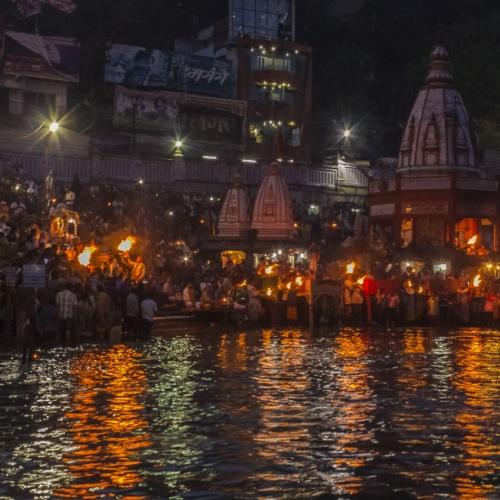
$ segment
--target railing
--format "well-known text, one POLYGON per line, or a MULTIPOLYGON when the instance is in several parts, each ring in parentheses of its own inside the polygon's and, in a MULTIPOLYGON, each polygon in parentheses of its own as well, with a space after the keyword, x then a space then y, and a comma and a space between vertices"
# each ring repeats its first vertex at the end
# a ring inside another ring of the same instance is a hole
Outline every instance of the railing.
MULTIPOLYGON (((57 181, 70 182, 76 174, 83 183, 93 179, 106 179, 121 182, 135 182, 142 178, 145 182, 164 184, 179 182, 190 182, 210 184, 231 184, 236 174, 240 174, 242 183, 249 186, 258 186, 268 170, 267 165, 260 163, 253 164, 233 163, 218 161, 186 159, 170 159, 147 160, 124 157, 98 156, 91 158, 70 158, 48 155, 48 170, 44 168, 43 155, 35 154, 4 153, 1 157, 3 162, 19 165, 29 176, 40 179, 51 169, 57 181)), ((367 187, 367 177, 364 171, 353 166, 344 169, 344 178, 340 180, 337 166, 315 166, 297 163, 291 164, 282 164, 281 172, 290 186, 305 186, 334 189, 340 186, 350 186, 367 187)))

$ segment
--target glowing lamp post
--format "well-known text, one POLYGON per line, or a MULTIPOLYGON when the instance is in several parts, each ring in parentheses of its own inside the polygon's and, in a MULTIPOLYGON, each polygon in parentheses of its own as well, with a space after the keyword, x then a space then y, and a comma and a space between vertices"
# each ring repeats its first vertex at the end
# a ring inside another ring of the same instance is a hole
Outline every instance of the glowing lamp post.
POLYGON ((57 133, 60 127, 58 122, 54 121, 49 124, 49 131, 52 133, 57 133))
POLYGON ((177 139, 175 142, 175 146, 174 157, 181 157, 183 156, 182 152, 182 148, 181 150, 183 144, 181 140, 177 139))

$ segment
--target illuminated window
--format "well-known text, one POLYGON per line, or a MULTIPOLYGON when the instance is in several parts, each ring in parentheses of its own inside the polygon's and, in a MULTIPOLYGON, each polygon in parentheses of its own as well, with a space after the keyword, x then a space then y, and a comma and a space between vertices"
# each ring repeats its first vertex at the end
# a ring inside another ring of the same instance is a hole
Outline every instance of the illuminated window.
POLYGON ((406 247, 412 243, 413 239, 413 219, 404 219, 401 224, 401 233, 402 247, 406 247))
POLYGON ((478 234, 478 230, 477 223, 476 219, 472 218, 464 218, 459 221, 455 226, 455 231, 456 243, 459 248, 466 248, 470 239, 474 236, 478 234))
POLYGON ((285 57, 270 55, 253 54, 251 60, 251 70, 271 70, 291 72, 295 72, 295 67, 294 60, 290 57, 285 57))

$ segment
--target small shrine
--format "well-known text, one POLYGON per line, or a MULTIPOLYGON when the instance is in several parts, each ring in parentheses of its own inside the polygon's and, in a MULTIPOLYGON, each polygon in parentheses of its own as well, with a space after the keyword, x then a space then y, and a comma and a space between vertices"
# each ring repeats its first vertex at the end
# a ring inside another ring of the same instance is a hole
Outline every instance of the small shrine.
POLYGON ((292 202, 286 181, 280 172, 279 165, 277 162, 271 162, 268 172, 262 181, 255 200, 251 228, 257 231, 257 240, 280 240, 285 241, 293 239, 294 229, 294 220, 292 202))
POLYGON ((392 177, 370 182, 368 200, 372 243, 389 244, 393 242, 401 248, 451 247, 470 255, 484 256, 499 249, 500 203, 498 180, 487 177, 486 171, 481 167, 474 134, 468 114, 459 91, 454 87, 450 61, 446 48, 439 46, 432 52, 426 84, 419 92, 404 131, 399 153, 397 169, 392 177))
POLYGON ((251 223, 250 214, 250 207, 247 194, 243 187, 239 176, 235 176, 234 183, 227 193, 225 198, 219 215, 217 237, 233 240, 239 240, 247 238, 251 223))
POLYGON ((65 208, 58 208, 51 214, 50 221, 50 229, 49 233, 52 240, 71 241, 78 236, 79 213, 65 208))

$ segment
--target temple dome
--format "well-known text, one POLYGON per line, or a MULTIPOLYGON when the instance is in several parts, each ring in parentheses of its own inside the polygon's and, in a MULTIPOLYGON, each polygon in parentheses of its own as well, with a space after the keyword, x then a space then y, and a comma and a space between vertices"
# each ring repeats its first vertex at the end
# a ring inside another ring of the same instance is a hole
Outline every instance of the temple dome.
POLYGON ((239 176, 235 176, 234 184, 229 189, 226 194, 219 216, 218 225, 218 236, 222 238, 237 239, 246 238, 250 227, 250 218, 249 201, 246 193, 241 184, 239 176))
POLYGON ((398 171, 421 170, 477 169, 475 147, 469 117, 460 94, 453 86, 453 79, 450 60, 445 47, 437 46, 432 53, 427 80, 427 85, 421 89, 417 97, 406 126, 401 144, 398 163, 398 171))
POLYGON ((268 173, 264 178, 260 186, 254 205, 253 215, 251 227, 256 230, 258 239, 263 240, 289 240, 293 238, 294 228, 293 208, 289 191, 285 180, 281 175, 279 171, 279 165, 274 162, 270 164, 268 173))

